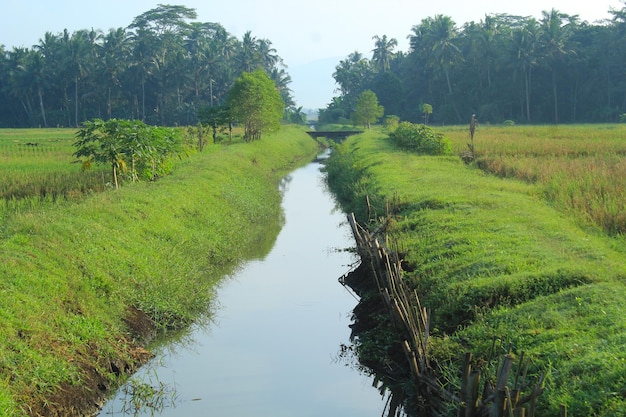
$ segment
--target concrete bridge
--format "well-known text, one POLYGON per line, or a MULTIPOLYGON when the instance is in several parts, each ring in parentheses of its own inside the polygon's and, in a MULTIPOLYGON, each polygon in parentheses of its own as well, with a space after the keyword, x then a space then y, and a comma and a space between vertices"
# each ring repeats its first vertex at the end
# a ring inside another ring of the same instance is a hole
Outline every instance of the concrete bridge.
POLYGON ((323 137, 329 140, 331 140, 339 143, 345 140, 349 136, 359 134, 364 132, 355 130, 353 131, 313 131, 307 132, 313 139, 318 140, 318 138, 323 137))

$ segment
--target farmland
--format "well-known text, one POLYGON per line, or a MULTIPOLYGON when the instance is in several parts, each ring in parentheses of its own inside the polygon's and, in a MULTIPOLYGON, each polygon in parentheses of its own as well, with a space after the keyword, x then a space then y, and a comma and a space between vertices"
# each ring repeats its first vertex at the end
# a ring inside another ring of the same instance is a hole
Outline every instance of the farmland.
MULTIPOLYGON (((504 178, 516 178, 539 186, 546 199, 562 210, 574 212, 580 219, 597 225, 610 235, 619 235, 626 232, 626 181, 626 125, 610 125, 520 126, 481 127, 475 139, 477 165, 485 171, 504 178)), ((467 127, 441 129, 454 142, 456 151, 461 153, 469 140, 467 127)))
POLYGON ((42 205, 42 203, 76 199, 82 195, 101 191, 107 188, 105 167, 94 167, 95 169, 83 172, 77 159, 72 156, 75 129, 1 129, 0 134, 0 218, 7 213, 28 210, 42 205))

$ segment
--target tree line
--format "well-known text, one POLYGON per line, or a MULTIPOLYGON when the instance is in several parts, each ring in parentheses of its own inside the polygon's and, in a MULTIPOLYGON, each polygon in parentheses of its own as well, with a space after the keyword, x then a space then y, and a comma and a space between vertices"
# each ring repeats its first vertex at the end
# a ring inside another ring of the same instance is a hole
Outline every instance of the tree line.
POLYGON ((291 79, 282 60, 269 40, 256 38, 248 30, 240 40, 230 34, 218 23, 198 22, 195 10, 184 6, 160 5, 134 18, 128 27, 110 29, 107 33, 97 30, 81 30, 56 34, 48 32, 32 48, 14 47, 11 51, 0 45, 0 127, 61 127, 79 126, 83 121, 94 119, 132 119, 155 125, 196 125, 199 110, 205 107, 224 105, 228 92, 243 73, 263 69, 277 87, 289 117, 300 114, 301 109, 296 109, 289 87, 291 79))
POLYGON ((428 115, 433 123, 465 123, 473 113, 482 122, 549 123, 612 122, 626 119, 626 0, 621 10, 610 9, 611 20, 592 24, 557 10, 543 11, 540 19, 505 14, 487 15, 479 22, 469 22, 460 27, 448 16, 438 15, 424 19, 413 27, 409 36, 409 52, 396 51, 397 39, 374 35, 374 47, 370 58, 357 51, 340 61, 333 74, 339 93, 319 114, 320 123, 346 122, 354 112, 359 95, 368 89, 375 93, 386 114, 397 115, 404 120, 423 121, 428 115), (431 109, 426 116, 424 108, 431 109))

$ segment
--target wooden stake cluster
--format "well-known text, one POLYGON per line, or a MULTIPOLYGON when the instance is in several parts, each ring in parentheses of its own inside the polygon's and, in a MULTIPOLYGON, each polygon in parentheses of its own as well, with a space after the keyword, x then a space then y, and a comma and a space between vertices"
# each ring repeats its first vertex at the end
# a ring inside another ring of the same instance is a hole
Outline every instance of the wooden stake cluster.
POLYGON ((412 375, 416 377, 425 375, 429 368, 427 353, 428 338, 430 325, 428 312, 422 307, 415 291, 411 291, 402 280, 402 275, 399 258, 393 255, 373 236, 356 222, 354 215, 350 214, 348 218, 354 236, 357 242, 357 248, 362 259, 367 260, 371 263, 378 289, 395 324, 404 331, 406 338, 403 344, 404 351, 411 367, 412 375))
POLYGON ((459 397, 460 403, 458 417, 473 417, 479 415, 487 415, 491 417, 535 417, 537 399, 543 391, 544 375, 540 378, 527 395, 522 396, 523 390, 527 388, 526 383, 528 367, 528 363, 524 358, 524 352, 521 353, 517 372, 512 376, 514 357, 507 353, 498 368, 495 383, 485 382, 481 399, 479 392, 481 373, 479 369, 472 369, 472 353, 466 353, 464 361, 460 393, 459 397), (512 388, 508 387, 511 382, 512 388))
POLYGON ((485 380, 481 393, 481 370, 472 368, 473 362, 471 352, 466 354, 462 372, 461 389, 460 393, 452 393, 443 388, 430 366, 427 353, 430 323, 430 314, 421 304, 417 293, 409 288, 403 280, 400 260, 397 255, 389 251, 376 237, 377 231, 371 233, 359 225, 352 214, 347 216, 357 245, 357 249, 362 261, 369 262, 379 291, 391 317, 396 325, 405 335, 403 349, 410 366, 412 379, 416 382, 420 395, 428 399, 432 415, 444 414, 444 404, 458 403, 458 417, 475 417, 479 416, 500 417, 535 417, 536 398, 543 392, 543 375, 534 387, 527 384, 528 361, 524 362, 524 353, 520 357, 518 369, 512 376, 514 358, 510 353, 505 355, 498 369, 495 381, 485 380), (522 396, 522 390, 531 390, 529 394, 522 396), (512 388, 508 387, 512 381, 512 388))

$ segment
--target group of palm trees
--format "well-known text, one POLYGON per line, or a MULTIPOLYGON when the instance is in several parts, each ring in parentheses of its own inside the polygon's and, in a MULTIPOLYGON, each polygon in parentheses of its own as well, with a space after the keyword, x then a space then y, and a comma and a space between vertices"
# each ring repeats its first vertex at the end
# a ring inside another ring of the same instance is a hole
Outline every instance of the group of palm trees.
POLYGON ((82 121, 94 118, 116 118, 137 119, 149 123, 163 125, 187 125, 196 123, 198 109, 204 106, 223 104, 226 94, 241 73, 263 68, 275 82, 287 107, 294 105, 289 86, 291 80, 281 59, 269 40, 256 38, 248 31, 240 40, 228 33, 221 24, 197 22, 195 10, 181 6, 160 5, 135 18, 128 27, 112 29, 105 33, 97 30, 81 30, 56 34, 47 32, 33 48, 18 47, 8 50, 0 45, 0 127, 43 126, 78 126, 82 121))
POLYGON ((617 121, 626 110, 626 6, 621 10, 610 10, 613 19, 592 24, 556 10, 543 11, 540 18, 502 14, 485 16, 483 21, 466 23, 460 29, 449 16, 441 15, 426 18, 412 28, 408 37, 411 46, 408 52, 396 51, 397 40, 386 36, 374 36, 374 48, 370 59, 356 51, 338 64, 334 74, 339 93, 320 114, 320 121, 337 121, 350 115, 359 94, 366 90, 374 91, 387 114, 397 115, 406 120, 420 121, 422 104, 429 103, 433 108, 432 120, 436 123, 465 123, 474 112, 481 121, 500 122, 507 120, 526 123, 595 122, 617 121))

